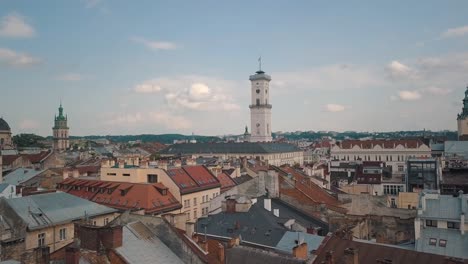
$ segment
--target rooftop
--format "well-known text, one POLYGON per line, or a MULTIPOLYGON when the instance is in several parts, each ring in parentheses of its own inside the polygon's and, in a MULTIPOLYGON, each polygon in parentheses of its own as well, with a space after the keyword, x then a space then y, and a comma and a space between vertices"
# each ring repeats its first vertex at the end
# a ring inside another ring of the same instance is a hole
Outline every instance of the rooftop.
POLYGON ((14 185, 20 185, 20 184, 29 180, 45 171, 46 170, 39 170, 27 168, 18 168, 10 173, 3 177, 3 181, 4 183, 8 183, 14 185))
MULTIPOLYGON (((419 200, 425 198, 426 207, 425 210, 421 210, 422 202, 419 202, 419 206, 421 211, 417 215, 422 218, 443 219, 449 220, 452 219, 460 219, 460 215, 463 213, 468 214, 468 194, 461 195, 463 197, 455 197, 451 195, 444 195, 434 194, 422 193, 419 200)), ((468 218, 464 221, 468 223, 468 218)))
POLYGON ((7 122, 2 118, 0 116, 0 131, 11 131, 11 129, 7 122))
POLYGON ((342 149, 350 149, 356 146, 357 147, 363 149, 371 149, 376 146, 380 146, 381 148, 388 149, 392 149, 397 147, 400 145, 405 148, 418 148, 423 145, 425 145, 424 142, 418 139, 400 139, 396 140, 345 140, 336 144, 342 149))
POLYGON ((299 212, 292 208, 287 206, 275 199, 271 199, 271 205, 272 211, 267 211, 264 207, 264 197, 259 197, 257 203, 253 204, 248 212, 241 212, 229 213, 225 212, 198 219, 196 229, 200 234, 204 234, 206 225, 206 231, 208 235, 211 235, 229 238, 239 235, 242 237, 242 241, 259 244, 264 246, 273 248, 276 247, 285 234, 289 229, 283 225, 291 219, 305 228, 314 227, 318 228, 323 226, 317 220, 299 212), (273 216, 273 209, 279 209, 279 217, 273 216))
POLYGON ((185 194, 206 189, 210 189, 214 188, 221 187, 219 180, 204 166, 200 165, 196 165, 194 166, 186 166, 170 168, 167 171, 167 173, 172 180, 177 184, 180 189, 181 193, 185 194))
POLYGON ((294 145, 285 143, 273 143, 275 142, 267 143, 241 142, 243 143, 193 143, 175 144, 168 147, 160 152, 160 154, 173 155, 202 154, 223 154, 227 153, 236 154, 265 154, 272 153, 295 152, 302 151, 294 145))
POLYGON ((455 156, 460 157, 464 159, 468 159, 468 141, 445 141, 444 152, 446 157, 453 157, 455 156))
POLYGON ((19 198, 5 199, 6 204, 14 210, 19 217, 25 222, 30 230, 39 229, 47 226, 70 222, 83 218, 87 216, 91 217, 116 212, 116 210, 111 208, 88 201, 63 192, 58 192, 56 193, 50 193, 33 195, 19 198))
POLYGON ((436 228, 431 227, 427 227, 421 231, 421 236, 416 242, 416 250, 422 252, 455 257, 467 259, 468 263, 468 235, 461 235, 459 230, 452 229, 436 228), (436 239, 436 245, 429 245, 430 239, 436 239), (446 242, 445 246, 440 246, 440 240, 445 240, 446 242))
POLYGON ((69 178, 58 184, 57 188, 72 195, 120 210, 137 210, 144 209, 146 213, 161 213, 181 208, 181 204, 176 200, 172 193, 161 183, 134 183, 109 181, 91 180, 69 178))
POLYGON ((217 175, 217 177, 221 184, 221 190, 222 192, 226 191, 235 186, 236 186, 236 182, 228 175, 224 173, 221 173, 217 175))

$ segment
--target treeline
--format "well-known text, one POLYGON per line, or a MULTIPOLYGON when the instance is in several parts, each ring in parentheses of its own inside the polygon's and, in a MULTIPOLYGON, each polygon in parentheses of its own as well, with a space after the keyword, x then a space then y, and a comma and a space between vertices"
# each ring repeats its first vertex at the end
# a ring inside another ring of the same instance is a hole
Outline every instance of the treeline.
POLYGON ((17 147, 18 148, 31 147, 35 147, 44 148, 45 144, 43 143, 46 139, 43 137, 33 134, 17 134, 19 135, 14 135, 12 138, 13 142, 17 147))

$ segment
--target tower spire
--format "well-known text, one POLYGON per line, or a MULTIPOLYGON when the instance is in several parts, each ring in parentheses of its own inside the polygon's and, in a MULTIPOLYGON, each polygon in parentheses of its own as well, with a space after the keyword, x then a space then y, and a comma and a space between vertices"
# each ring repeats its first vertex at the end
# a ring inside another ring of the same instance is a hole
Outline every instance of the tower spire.
POLYGON ((261 57, 261 55, 258 60, 259 64, 259 71, 262 71, 261 66, 262 66, 261 57))

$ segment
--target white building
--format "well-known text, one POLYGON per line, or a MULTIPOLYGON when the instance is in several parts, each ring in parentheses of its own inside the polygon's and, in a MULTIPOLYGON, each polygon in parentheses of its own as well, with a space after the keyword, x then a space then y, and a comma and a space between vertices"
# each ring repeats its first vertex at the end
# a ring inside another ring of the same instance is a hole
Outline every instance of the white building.
POLYGON ((251 103, 249 107, 251 116, 251 129, 250 142, 268 142, 272 141, 271 128, 271 112, 272 106, 269 100, 269 83, 272 78, 260 69, 255 74, 250 76, 249 80, 251 81, 251 103))
POLYGON ((418 139, 408 139, 406 140, 345 140, 335 145, 331 148, 331 159, 337 161, 384 161, 389 169, 390 167, 393 175, 404 175, 406 168, 406 161, 410 158, 431 158, 431 148, 418 139))

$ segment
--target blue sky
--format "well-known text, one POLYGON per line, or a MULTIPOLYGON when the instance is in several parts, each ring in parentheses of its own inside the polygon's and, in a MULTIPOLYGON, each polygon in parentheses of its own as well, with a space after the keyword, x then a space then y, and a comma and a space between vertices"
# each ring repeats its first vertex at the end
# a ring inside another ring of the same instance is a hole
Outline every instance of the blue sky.
POLYGON ((257 57, 262 56, 264 70, 272 76, 270 101, 273 105, 272 131, 333 130, 383 131, 429 129, 433 130, 456 129, 456 115, 461 109, 461 101, 468 82, 468 1, 347 1, 343 2, 319 1, 122 1, 97 0, 77 1, 0 1, 0 113, 16 133, 24 132, 50 135, 54 116, 61 99, 68 117, 72 135, 108 134, 174 133, 218 135, 242 133, 245 125, 249 123, 249 76, 257 70, 257 57))

